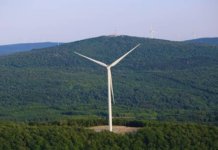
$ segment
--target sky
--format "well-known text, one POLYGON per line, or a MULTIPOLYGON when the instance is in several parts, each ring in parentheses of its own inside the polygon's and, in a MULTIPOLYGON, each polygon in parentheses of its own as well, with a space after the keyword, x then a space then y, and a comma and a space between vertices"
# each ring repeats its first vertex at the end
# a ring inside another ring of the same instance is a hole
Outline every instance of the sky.
POLYGON ((144 37, 151 37, 170 40, 177 41, 203 37, 218 37, 218 0, 0 0, 0 45, 16 43, 43 42, 47 41, 62 42, 70 42, 103 35, 126 35, 144 37))

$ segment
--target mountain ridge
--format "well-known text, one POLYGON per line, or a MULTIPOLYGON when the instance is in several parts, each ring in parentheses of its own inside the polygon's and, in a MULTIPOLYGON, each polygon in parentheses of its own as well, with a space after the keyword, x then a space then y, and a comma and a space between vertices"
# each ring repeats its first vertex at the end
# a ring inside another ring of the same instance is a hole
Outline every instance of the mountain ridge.
POLYGON ((3 55, 7 55, 19 52, 29 51, 33 49, 38 49, 43 48, 56 46, 60 44, 61 44, 63 43, 53 42, 39 42, 37 43, 20 43, 14 44, 0 45, 0 56, 3 55))
POLYGON ((206 37, 204 38, 200 38, 188 40, 184 41, 186 42, 200 44, 204 44, 218 46, 218 37, 207 37, 209 38, 206 37))

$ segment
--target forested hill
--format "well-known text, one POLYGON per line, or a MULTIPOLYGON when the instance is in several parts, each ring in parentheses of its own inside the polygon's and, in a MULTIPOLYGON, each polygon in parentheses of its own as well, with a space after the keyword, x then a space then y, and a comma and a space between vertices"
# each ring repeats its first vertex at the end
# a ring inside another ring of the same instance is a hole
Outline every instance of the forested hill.
POLYGON ((33 49, 37 49, 42 48, 51 47, 59 45, 59 43, 55 42, 43 42, 41 43, 30 43, 14 44, 4 45, 0 45, 0 55, 6 55, 16 53, 16 52, 29 51, 33 49))
POLYGON ((0 118, 5 119, 53 119, 57 117, 71 117, 77 115, 107 116, 107 98, 106 71, 104 68, 74 54, 75 51, 109 64, 139 43, 142 45, 134 51, 112 69, 115 98, 116 103, 113 106, 113 117, 134 117, 150 119, 167 120, 193 121, 208 122, 217 122, 218 98, 218 47, 180 42, 125 36, 100 36, 102 37, 93 38, 65 44, 58 46, 14 54, 0 57, 0 118))
POLYGON ((218 38, 214 38, 216 37, 212 38, 201 38, 190 40, 185 41, 187 42, 201 44, 214 45, 218 46, 218 38))
POLYGON ((0 61, 0 65, 8 66, 21 67, 57 67, 64 68, 69 67, 73 69, 84 67, 88 68, 96 66, 88 61, 82 59, 74 54, 74 50, 83 54, 107 63, 111 63, 112 62, 140 42, 141 46, 137 50, 119 65, 118 69, 122 68, 136 70, 144 71, 153 70, 178 70, 206 66, 217 65, 218 55, 218 51, 216 47, 205 46, 201 46, 183 43, 160 40, 140 38, 136 37, 122 36, 113 37, 107 36, 99 37, 80 41, 66 44, 58 47, 47 48, 39 50, 34 50, 30 52, 22 53, 17 54, 5 57, 1 57, 0 61))

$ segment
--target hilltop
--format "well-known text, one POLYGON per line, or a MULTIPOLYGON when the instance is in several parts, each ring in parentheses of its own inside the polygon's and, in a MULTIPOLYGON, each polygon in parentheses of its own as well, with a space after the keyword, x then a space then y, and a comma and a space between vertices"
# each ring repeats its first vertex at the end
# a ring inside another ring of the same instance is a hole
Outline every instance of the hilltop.
POLYGON ((0 90, 0 119, 33 120, 51 120, 59 118, 68 118, 77 116, 88 117, 107 117, 107 97, 106 74, 105 69, 74 54, 75 51, 109 64, 140 42, 141 46, 119 64, 112 69, 115 98, 115 103, 113 106, 113 117, 131 117, 160 120, 194 121, 201 122, 217 122, 218 76, 218 47, 188 43, 126 36, 117 36, 115 37, 105 36, 93 38, 64 44, 59 46, 29 51, 0 57, 0 69, 1 73, 0 78, 1 83, 0 90))

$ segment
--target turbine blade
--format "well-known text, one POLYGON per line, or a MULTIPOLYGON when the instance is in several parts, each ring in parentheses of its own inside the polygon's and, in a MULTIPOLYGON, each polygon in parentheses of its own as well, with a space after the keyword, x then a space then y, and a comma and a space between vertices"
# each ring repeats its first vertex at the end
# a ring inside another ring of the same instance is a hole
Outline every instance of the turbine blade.
POLYGON ((108 66, 104 63, 97 60, 95 60, 89 57, 83 55, 77 52, 73 52, 76 54, 89 60, 98 64, 102 66, 106 67, 108 66))
POLYGON ((141 45, 139 44, 137 45, 125 54, 111 64, 110 67, 112 67, 119 63, 121 60, 134 50, 139 46, 141 45))
POLYGON ((113 89, 112 77, 111 70, 110 71, 110 88, 113 102, 115 104, 114 94, 113 89))

